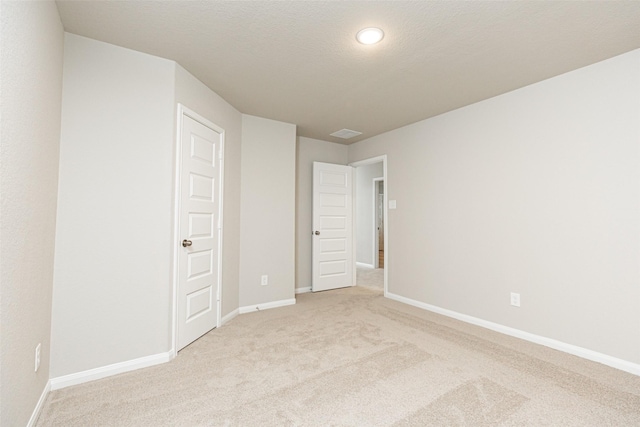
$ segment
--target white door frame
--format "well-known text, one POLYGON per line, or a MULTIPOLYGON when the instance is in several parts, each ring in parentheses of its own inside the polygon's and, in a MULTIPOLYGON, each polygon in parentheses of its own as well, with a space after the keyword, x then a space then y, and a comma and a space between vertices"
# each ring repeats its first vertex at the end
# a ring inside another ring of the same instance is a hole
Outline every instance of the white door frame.
POLYGON ((177 356, 177 333, 178 321, 177 317, 178 285, 179 281, 178 272, 178 262, 181 238, 179 234, 180 216, 180 190, 182 162, 182 137, 183 119, 185 115, 207 127, 221 134, 220 171, 220 178, 218 187, 219 201, 218 243, 217 254, 218 258, 217 287, 217 312, 216 327, 220 327, 221 323, 222 279, 223 218, 224 184, 224 152, 225 130, 181 104, 177 103, 177 116, 174 175, 173 229, 172 242, 173 247, 172 254, 172 317, 171 329, 172 331, 170 357, 173 358, 177 356))
MULTIPOLYGON (((373 234, 373 264, 374 268, 379 268, 379 233, 377 228, 378 210, 378 183, 383 182, 384 187, 384 178, 380 177, 381 178, 373 178, 373 217, 374 221, 373 234)), ((383 234, 384 232, 384 214, 382 215, 383 223, 383 234)), ((384 208, 384 201, 383 206, 384 208)))
MULTIPOLYGON (((358 167, 383 162, 383 174, 382 179, 384 180, 383 189, 384 193, 383 197, 384 205, 383 211, 384 231, 384 244, 383 246, 385 254, 384 281, 384 296, 388 297, 388 287, 389 257, 388 244, 389 246, 388 231, 388 197, 387 158, 387 154, 350 163, 349 166, 358 167)), ((354 212, 353 219, 357 221, 355 210, 357 196, 357 192, 354 188, 355 193, 353 206, 354 212)), ((354 272, 355 270, 355 261, 358 255, 354 252, 354 272)), ((355 239, 355 231, 354 233, 354 251, 357 246, 355 239)), ((352 228, 355 230, 355 226, 352 228)))

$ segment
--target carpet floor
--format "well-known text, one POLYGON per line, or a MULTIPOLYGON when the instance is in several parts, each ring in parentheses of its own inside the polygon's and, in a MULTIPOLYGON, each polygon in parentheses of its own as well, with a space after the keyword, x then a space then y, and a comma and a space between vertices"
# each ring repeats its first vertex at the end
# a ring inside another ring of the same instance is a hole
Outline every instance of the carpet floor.
POLYGON ((358 267, 356 270, 356 280, 357 286, 369 288, 375 290, 383 291, 384 285, 384 268, 378 268, 358 267))
POLYGON ((579 426, 640 426, 640 377, 389 300, 370 288, 354 287, 334 291, 298 295, 296 305, 241 315, 182 350, 177 358, 165 364, 51 392, 38 419, 38 426, 579 426))

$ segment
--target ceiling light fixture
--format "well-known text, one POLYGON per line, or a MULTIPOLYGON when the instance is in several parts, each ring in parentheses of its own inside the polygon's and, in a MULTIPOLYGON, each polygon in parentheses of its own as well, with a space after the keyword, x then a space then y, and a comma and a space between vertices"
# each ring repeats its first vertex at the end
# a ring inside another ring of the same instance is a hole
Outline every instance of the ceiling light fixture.
POLYGON ((356 36, 357 41, 363 44, 368 45, 374 44, 380 42, 384 37, 384 33, 380 28, 369 27, 371 28, 366 28, 359 31, 356 36))

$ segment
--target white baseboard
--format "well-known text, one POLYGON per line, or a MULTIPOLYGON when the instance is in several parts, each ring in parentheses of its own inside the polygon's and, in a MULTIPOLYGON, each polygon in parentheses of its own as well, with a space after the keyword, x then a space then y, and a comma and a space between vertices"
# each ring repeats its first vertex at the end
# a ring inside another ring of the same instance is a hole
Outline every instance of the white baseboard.
POLYGON ((35 426, 43 406, 48 395, 51 389, 51 381, 49 380, 46 384, 37 403, 31 416, 27 424, 27 427, 31 427, 35 426))
POLYGON ((577 346, 527 332, 460 313, 421 302, 392 293, 387 293, 386 296, 391 299, 429 311, 459 320, 501 333, 551 348, 589 360, 603 364, 629 373, 640 376, 640 365, 621 359, 577 346))
POLYGON ((221 322, 221 326, 222 326, 230 321, 234 318, 239 314, 239 309, 236 309, 231 312, 223 317, 222 316, 221 322))
POLYGON ((295 294, 299 294, 312 292, 311 291, 311 287, 304 287, 300 288, 296 288, 295 290, 295 294))
POLYGON ((356 262, 356 266, 359 267, 374 269, 375 268, 374 265, 366 263, 358 262, 356 262))
POLYGON ((162 353, 113 364, 76 373, 50 379, 51 386, 51 390, 56 390, 75 385, 127 372, 164 363, 168 362, 174 357, 171 351, 162 353))
POLYGON ((266 303, 247 306, 241 307, 239 309, 239 313, 242 314, 257 311, 280 307, 296 304, 296 301, 294 297, 293 299, 283 300, 266 303))

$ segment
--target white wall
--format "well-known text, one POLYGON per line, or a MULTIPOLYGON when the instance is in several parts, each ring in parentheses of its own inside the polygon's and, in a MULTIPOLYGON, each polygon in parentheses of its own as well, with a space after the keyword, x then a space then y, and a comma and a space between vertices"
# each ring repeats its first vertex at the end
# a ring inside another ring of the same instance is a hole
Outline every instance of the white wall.
POLYGON ((388 154, 388 198, 397 200, 397 210, 389 210, 389 291, 395 294, 616 357, 636 364, 640 362, 640 271, 638 264, 640 253, 640 49, 536 84, 360 142, 349 147, 350 162, 383 154, 388 154), (520 292, 523 306, 516 308, 509 304, 509 292, 520 292))
POLYGON ((383 178, 383 163, 380 162, 362 166, 355 168, 356 201, 356 261, 362 263, 374 266, 374 229, 375 225, 374 196, 374 187, 373 178, 383 178))
POLYGON ((0 426, 25 426, 29 420, 49 378, 50 330, 59 151, 63 55, 63 30, 55 3, 51 2, 13 2, 1 1, 0 5, 1 77, 0 113, 1 121, 0 167, 1 217, 0 280, 1 284, 0 323, 1 348, 0 353, 0 426), (42 343, 40 370, 34 373, 34 354, 37 343, 42 343))
POLYGON ((294 299, 295 261, 295 173, 296 129, 294 125, 247 115, 243 115, 242 120, 241 220, 240 259, 240 306, 244 307, 294 299), (261 275, 268 275, 270 283, 266 286, 261 286, 261 275))
POLYGON ((310 288, 312 277, 311 269, 312 251, 312 197, 313 161, 347 165, 348 149, 346 145, 329 142, 303 137, 299 137, 297 142, 296 181, 296 289, 310 288))
POLYGON ((180 66, 176 64, 176 77, 175 94, 176 102, 182 104, 221 127, 225 130, 224 177, 224 210, 223 214, 224 228, 223 232, 222 289, 222 316, 229 314, 239 307, 239 262, 240 252, 240 186, 242 114, 180 66))
POLYGON ((170 344, 171 250, 173 180, 175 63, 170 61, 67 33, 65 39, 58 217, 56 240, 52 330, 51 376, 55 377, 168 351, 170 344))

